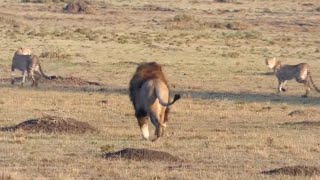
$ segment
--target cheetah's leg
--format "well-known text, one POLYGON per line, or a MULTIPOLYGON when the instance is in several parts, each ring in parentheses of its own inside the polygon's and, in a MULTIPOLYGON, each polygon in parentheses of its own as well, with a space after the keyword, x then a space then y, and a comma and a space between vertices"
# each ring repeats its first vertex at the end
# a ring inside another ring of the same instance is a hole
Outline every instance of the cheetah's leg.
POLYGON ((22 79, 21 86, 24 86, 26 79, 27 73, 26 69, 25 71, 23 71, 22 75, 22 79))
POLYGON ((286 89, 282 87, 286 84, 286 81, 281 81, 279 80, 278 90, 278 94, 281 94, 281 92, 285 92, 286 90, 286 89))
POLYGON ((14 71, 16 70, 12 70, 11 75, 11 84, 14 85, 15 81, 15 72, 14 71))
POLYGON ((305 87, 306 93, 300 97, 307 98, 311 90, 311 84, 309 80, 304 81, 303 83, 305 87))

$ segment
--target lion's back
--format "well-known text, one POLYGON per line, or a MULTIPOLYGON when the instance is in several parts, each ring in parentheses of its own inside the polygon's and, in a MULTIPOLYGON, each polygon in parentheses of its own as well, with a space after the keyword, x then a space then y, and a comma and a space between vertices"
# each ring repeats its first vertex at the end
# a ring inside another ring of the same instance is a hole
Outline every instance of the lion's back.
POLYGON ((162 69, 161 65, 155 62, 150 62, 148 63, 143 63, 138 66, 135 73, 131 79, 129 85, 129 93, 130 99, 134 105, 135 103, 136 98, 142 86, 142 85, 148 81, 155 79, 162 82, 168 87, 168 84, 163 72, 162 69))

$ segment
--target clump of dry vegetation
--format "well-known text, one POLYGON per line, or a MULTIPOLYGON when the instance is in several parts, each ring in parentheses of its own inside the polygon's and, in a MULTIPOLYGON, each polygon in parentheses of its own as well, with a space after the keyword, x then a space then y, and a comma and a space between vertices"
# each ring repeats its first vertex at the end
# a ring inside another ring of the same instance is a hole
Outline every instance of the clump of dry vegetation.
POLYGON ((216 2, 229 3, 237 2, 237 0, 213 0, 216 2))
POLYGON ((225 25, 226 28, 232 30, 244 30, 249 28, 249 25, 245 23, 241 23, 241 22, 236 21, 234 22, 227 22, 225 25))
POLYGON ((223 53, 222 56, 225 57, 234 58, 238 58, 240 56, 239 52, 226 52, 228 53, 223 53))
POLYGON ((310 166, 288 166, 284 167, 278 168, 271 170, 267 171, 263 171, 262 174, 274 175, 275 174, 289 175, 294 176, 302 175, 307 176, 311 176, 320 175, 320 167, 310 166))
POLYGON ((64 7, 64 11, 68 13, 80 13, 95 14, 97 11, 95 6, 94 1, 82 0, 73 0, 73 1, 69 3, 64 7))
POLYGON ((201 26, 201 22, 197 20, 196 19, 194 16, 185 14, 175 15, 172 19, 168 19, 166 23, 167 23, 166 26, 167 29, 196 29, 200 27, 201 26))
POLYGON ((161 5, 150 4, 146 4, 141 7, 138 7, 132 8, 136 10, 153 11, 162 11, 175 12, 175 9, 167 7, 159 6, 161 5))
POLYGON ((33 29, 30 24, 29 24, 25 22, 21 19, 8 17, 0 17, 0 22, 4 23, 8 26, 10 26, 10 27, 6 32, 9 34, 24 34, 29 32, 33 29))
POLYGON ((180 14, 168 19, 165 23, 165 27, 168 29, 174 29, 187 30, 196 29, 215 28, 223 29, 238 30, 244 30, 250 28, 250 25, 246 23, 237 21, 227 21, 223 22, 206 20, 200 19, 195 16, 191 15, 184 14, 180 14))
POLYGON ((84 35, 84 37, 90 40, 91 41, 98 40, 99 38, 99 37, 103 35, 103 32, 99 31, 95 31, 85 27, 86 28, 78 28, 73 31, 76 33, 78 33, 84 35))
POLYGON ((264 36, 263 35, 261 32, 257 31, 238 31, 234 32, 223 32, 222 35, 223 37, 233 39, 260 39, 264 36))
POLYGON ((272 13, 272 10, 269 8, 263 8, 262 12, 265 13, 272 13))
POLYGON ((49 47, 44 48, 41 53, 40 56, 40 57, 45 58, 52 58, 61 59, 65 59, 69 57, 70 57, 70 53, 69 55, 63 48, 53 46, 49 46, 49 47))

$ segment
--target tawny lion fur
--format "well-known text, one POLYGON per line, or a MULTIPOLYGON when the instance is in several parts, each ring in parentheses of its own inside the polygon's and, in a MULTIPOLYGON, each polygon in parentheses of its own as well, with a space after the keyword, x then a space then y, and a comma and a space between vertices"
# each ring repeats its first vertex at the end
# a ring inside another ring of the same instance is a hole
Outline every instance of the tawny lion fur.
POLYGON ((170 111, 169 106, 179 99, 180 99, 180 95, 176 94, 173 101, 169 103, 169 88, 168 83, 165 77, 161 66, 155 62, 148 63, 143 63, 138 66, 135 73, 132 78, 129 85, 129 93, 130 99, 134 107, 135 111, 135 115, 138 121, 142 134, 145 139, 149 139, 148 122, 148 117, 150 117, 151 121, 156 128, 155 132, 155 136, 154 140, 158 139, 161 136, 163 136, 166 125, 169 119, 169 113, 170 111))

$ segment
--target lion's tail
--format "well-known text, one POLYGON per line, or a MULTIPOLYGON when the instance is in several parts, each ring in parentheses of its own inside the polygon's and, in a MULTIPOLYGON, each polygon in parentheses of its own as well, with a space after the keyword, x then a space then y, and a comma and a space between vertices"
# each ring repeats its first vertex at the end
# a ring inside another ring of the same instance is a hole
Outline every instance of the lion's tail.
POLYGON ((163 100, 159 94, 158 90, 159 89, 155 88, 155 93, 158 99, 159 99, 159 103, 163 106, 169 107, 170 106, 174 104, 175 102, 176 101, 180 99, 181 97, 181 95, 179 94, 175 94, 173 101, 167 103, 163 101, 163 100))
POLYGON ((311 73, 309 70, 308 74, 311 84, 312 84, 316 91, 320 93, 320 89, 315 83, 312 78, 311 73))
POLYGON ((161 99, 162 98, 157 95, 157 99, 158 98, 161 105, 164 106, 168 107, 174 104, 175 102, 176 101, 180 99, 181 97, 181 95, 179 94, 175 94, 173 101, 168 103, 165 102, 161 99))
POLYGON ((39 69, 41 74, 45 79, 49 79, 49 80, 57 78, 57 76, 53 75, 54 76, 49 76, 45 74, 42 70, 40 63, 39 65, 39 69))

